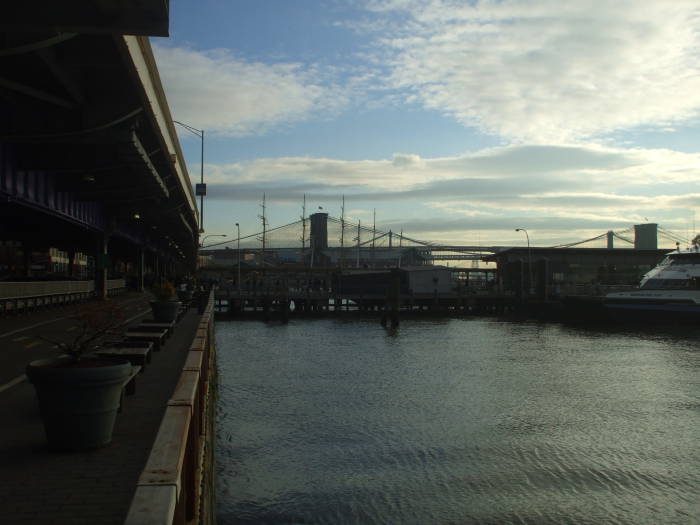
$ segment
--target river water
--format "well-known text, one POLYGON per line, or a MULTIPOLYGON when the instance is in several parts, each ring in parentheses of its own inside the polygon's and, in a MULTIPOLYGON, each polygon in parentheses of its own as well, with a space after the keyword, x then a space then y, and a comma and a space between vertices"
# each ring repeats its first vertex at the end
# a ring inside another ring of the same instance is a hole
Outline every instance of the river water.
POLYGON ((597 524, 700 524, 700 351, 697 329, 636 329, 577 327, 479 318, 475 319, 405 320, 397 331, 387 331, 375 320, 292 320, 287 325, 247 321, 218 321, 216 331, 220 372, 217 454, 219 524, 464 524, 468 523, 597 524))

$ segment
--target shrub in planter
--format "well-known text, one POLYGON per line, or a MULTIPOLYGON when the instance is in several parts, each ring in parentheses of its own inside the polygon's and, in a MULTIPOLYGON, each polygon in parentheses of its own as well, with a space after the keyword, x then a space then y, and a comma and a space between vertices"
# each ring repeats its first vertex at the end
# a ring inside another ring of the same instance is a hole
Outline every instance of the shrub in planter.
POLYGON ((177 299, 175 289, 172 283, 166 281, 153 287, 150 292, 154 295, 155 300, 150 302, 154 320, 158 322, 171 322, 176 319, 180 303, 177 299))
POLYGON ((86 354, 98 347, 101 339, 122 323, 123 316, 119 307, 108 302, 82 306, 77 316, 78 328, 70 341, 52 341, 63 354, 55 358, 37 360, 28 364, 26 371, 28 379, 35 387, 49 447, 55 450, 81 450, 101 447, 110 443, 123 387, 131 372, 130 362, 101 359, 86 354))

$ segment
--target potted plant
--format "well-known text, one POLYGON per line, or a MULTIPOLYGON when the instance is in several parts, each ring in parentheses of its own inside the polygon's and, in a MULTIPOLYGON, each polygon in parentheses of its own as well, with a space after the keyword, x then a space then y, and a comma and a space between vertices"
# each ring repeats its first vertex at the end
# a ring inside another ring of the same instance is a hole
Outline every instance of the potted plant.
POLYGON ((177 297, 182 303, 187 304, 192 300, 193 294, 191 286, 188 282, 184 282, 180 284, 180 285, 177 291, 177 297))
POLYGON ((101 447, 110 443, 123 388, 132 371, 130 362, 98 358, 88 354, 98 347, 103 337, 122 324, 123 316, 119 307, 108 301, 103 303, 83 305, 76 316, 77 330, 69 341, 51 341, 61 353, 58 357, 33 361, 27 366, 26 375, 35 388, 49 446, 52 450, 81 450, 101 447))
POLYGON ((150 302, 154 320, 157 322, 171 322, 175 320, 179 309, 180 303, 177 299, 175 288, 168 280, 154 286, 151 290, 155 300, 150 302))

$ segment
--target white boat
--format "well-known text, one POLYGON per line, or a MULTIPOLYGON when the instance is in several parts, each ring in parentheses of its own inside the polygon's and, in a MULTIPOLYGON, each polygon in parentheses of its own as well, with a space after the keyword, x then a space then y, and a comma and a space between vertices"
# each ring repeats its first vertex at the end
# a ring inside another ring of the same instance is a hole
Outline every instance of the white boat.
POLYGON ((644 275, 638 288, 630 291, 610 293, 605 296, 604 305, 607 311, 615 317, 646 319, 662 318, 665 320, 700 319, 700 234, 694 238, 691 247, 684 250, 678 249, 671 252, 654 268, 644 275))

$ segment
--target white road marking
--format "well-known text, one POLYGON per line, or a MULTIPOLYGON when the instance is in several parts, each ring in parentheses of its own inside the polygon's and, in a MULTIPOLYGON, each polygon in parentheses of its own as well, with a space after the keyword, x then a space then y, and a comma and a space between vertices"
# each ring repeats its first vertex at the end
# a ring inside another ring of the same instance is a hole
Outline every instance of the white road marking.
POLYGON ((23 382, 27 379, 27 376, 23 374, 3 385, 0 385, 0 393, 1 393, 23 382))

